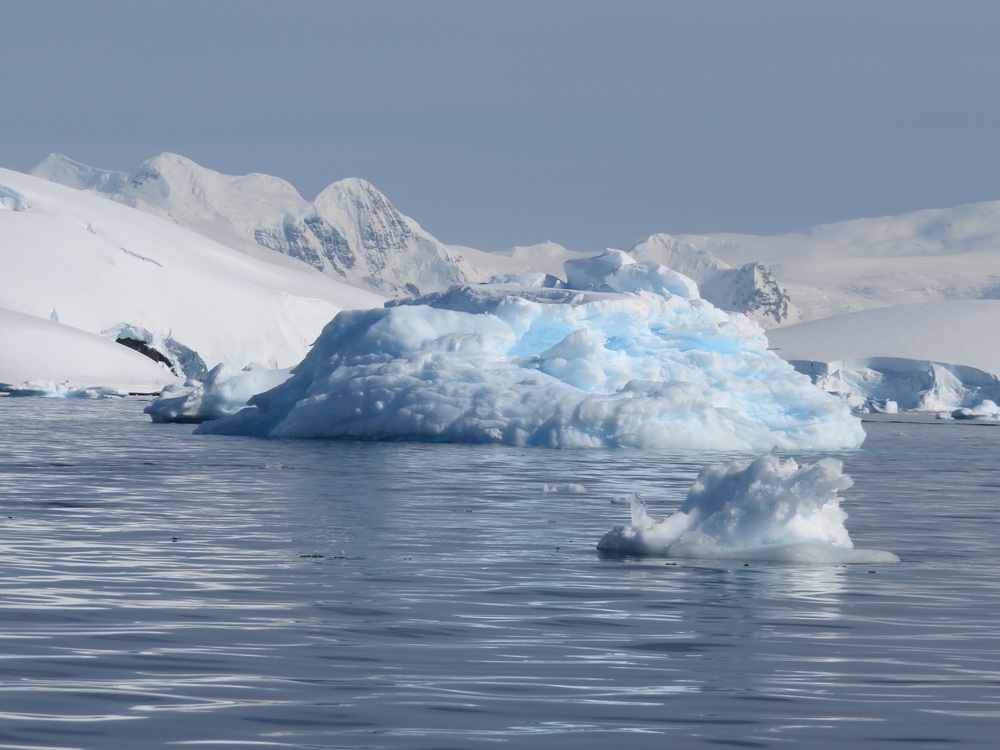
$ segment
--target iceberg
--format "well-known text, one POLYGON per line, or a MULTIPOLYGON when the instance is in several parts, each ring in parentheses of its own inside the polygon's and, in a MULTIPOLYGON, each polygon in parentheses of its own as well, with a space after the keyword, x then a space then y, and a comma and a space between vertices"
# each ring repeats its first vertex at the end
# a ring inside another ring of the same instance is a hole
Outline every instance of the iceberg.
POLYGON ((286 382, 251 398, 246 409, 199 426, 196 432, 281 438, 335 438, 464 442, 561 447, 620 447, 711 450, 856 449, 865 438, 860 423, 840 400, 824 393, 769 350, 762 328, 742 315, 725 313, 699 298, 691 280, 655 263, 639 264, 623 253, 612 251, 594 259, 589 269, 574 265, 571 277, 585 282, 586 289, 573 289, 565 283, 531 286, 512 284, 456 285, 445 292, 386 303, 384 308, 340 312, 328 325, 286 382))
POLYGON ((197 423, 233 414, 247 405, 247 401, 255 394, 273 387, 285 381, 290 375, 289 369, 271 369, 257 363, 251 363, 241 369, 221 363, 207 373, 203 380, 189 379, 182 384, 173 384, 166 386, 157 398, 144 408, 144 413, 149 414, 153 422, 197 423))
POLYGON ((848 514, 841 508, 838 492, 853 486, 853 480, 843 473, 841 461, 829 458, 801 466, 792 459, 782 459, 770 454, 755 459, 709 465, 702 470, 677 512, 658 522, 649 518, 646 504, 638 494, 630 495, 631 522, 606 533, 597 548, 608 553, 702 559, 731 559, 799 563, 898 563, 899 557, 888 551, 855 549, 844 523, 848 514))

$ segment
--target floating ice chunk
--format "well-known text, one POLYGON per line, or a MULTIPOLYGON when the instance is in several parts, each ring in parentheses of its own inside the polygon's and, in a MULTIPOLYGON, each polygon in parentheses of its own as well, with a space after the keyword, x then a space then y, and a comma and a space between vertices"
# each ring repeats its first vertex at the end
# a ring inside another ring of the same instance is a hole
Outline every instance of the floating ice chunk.
POLYGON ((235 413, 246 406, 247 402, 253 395, 273 388, 288 379, 291 372, 287 369, 270 369, 253 362, 240 370, 221 363, 207 373, 204 382, 190 379, 182 385, 168 385, 157 398, 144 409, 154 422, 173 422, 198 423, 235 413))
POLYGON ((554 484, 543 484, 543 494, 570 494, 572 495, 587 494, 587 488, 581 484, 570 483, 562 485, 554 484))
POLYGON ((540 286, 480 285, 453 287, 446 292, 390 303, 383 309, 343 312, 331 321, 287 382, 249 400, 250 409, 200 426, 198 432, 296 438, 395 439, 573 447, 621 447, 742 450, 799 449, 833 450, 858 447, 865 435, 842 401, 823 393, 770 350, 761 328, 744 317, 723 312, 694 295, 670 293, 662 282, 673 273, 652 264, 621 263, 609 270, 606 256, 599 257, 594 271, 577 261, 576 283, 599 277, 607 287, 647 284, 658 291, 614 292, 540 286))
POLYGON ((969 408, 961 408, 956 410, 951 413, 952 419, 986 419, 991 418, 995 419, 1000 418, 1000 407, 993 400, 985 399, 976 406, 969 408))
POLYGON ((841 508, 838 492, 852 486, 853 480, 842 472, 842 462, 829 458, 800 466, 794 460, 765 455, 753 461, 736 461, 708 466, 702 470, 678 511, 657 523, 648 518, 645 504, 637 494, 630 497, 631 523, 608 532, 598 543, 598 549, 625 554, 694 558, 761 560, 793 562, 899 562, 892 552, 855 549, 844 524, 848 514, 841 508))

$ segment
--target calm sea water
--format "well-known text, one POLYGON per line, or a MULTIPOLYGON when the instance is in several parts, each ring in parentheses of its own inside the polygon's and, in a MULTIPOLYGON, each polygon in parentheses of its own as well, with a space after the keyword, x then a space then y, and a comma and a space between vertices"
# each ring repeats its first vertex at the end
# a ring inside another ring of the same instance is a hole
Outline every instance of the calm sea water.
POLYGON ((857 484, 843 495, 855 546, 894 551, 903 562, 884 566, 794 566, 604 558, 594 548, 602 533, 627 520, 627 508, 610 504, 610 497, 640 490, 657 518, 675 510, 699 468, 721 456, 670 456, 621 451, 560 451, 473 446, 272 441, 192 436, 190 426, 152 425, 138 400, 85 402, 0 398, 0 748, 241 747, 459 749, 489 748, 846 747, 991 747, 1000 733, 1000 566, 997 556, 1000 428, 967 423, 870 422, 864 449, 840 456, 857 484), (545 494, 542 485, 583 484, 588 494, 545 494))

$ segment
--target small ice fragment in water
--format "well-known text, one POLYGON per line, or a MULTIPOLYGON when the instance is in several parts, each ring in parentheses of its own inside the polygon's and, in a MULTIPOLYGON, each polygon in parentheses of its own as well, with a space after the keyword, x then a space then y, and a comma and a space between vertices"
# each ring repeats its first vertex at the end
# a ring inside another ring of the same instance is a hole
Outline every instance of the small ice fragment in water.
POLYGON ((587 494, 587 489, 581 484, 570 483, 565 485, 549 484, 543 484, 543 494, 587 494))
POLYGON ((707 466, 701 472, 678 511, 661 521, 650 520, 645 503, 637 493, 629 497, 631 523, 611 530, 597 543, 600 550, 627 554, 690 558, 767 560, 789 562, 889 563, 899 561, 891 552, 855 549, 844 524, 848 514, 841 508, 837 493, 852 486, 853 480, 842 472, 842 462, 829 458, 800 466, 793 460, 767 454, 753 461, 735 461, 707 466))

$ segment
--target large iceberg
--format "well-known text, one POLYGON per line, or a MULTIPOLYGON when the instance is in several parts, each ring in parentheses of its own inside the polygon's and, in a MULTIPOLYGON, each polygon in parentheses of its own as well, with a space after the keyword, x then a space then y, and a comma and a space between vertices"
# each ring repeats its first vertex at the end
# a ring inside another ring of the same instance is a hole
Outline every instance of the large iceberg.
POLYGON ((859 422, 841 401, 824 393, 772 352, 760 327, 743 316, 723 312, 698 297, 696 286, 688 278, 655 263, 637 263, 625 253, 611 251, 590 261, 567 264, 568 283, 548 277, 507 278, 506 283, 456 286, 445 292, 388 304, 382 309, 340 312, 328 325, 288 381, 249 400, 250 406, 234 415, 200 425, 198 432, 290 438, 342 438, 465 442, 564 447, 621 446, 663 449, 769 450, 773 448, 832 450, 858 447, 865 437, 859 422))

